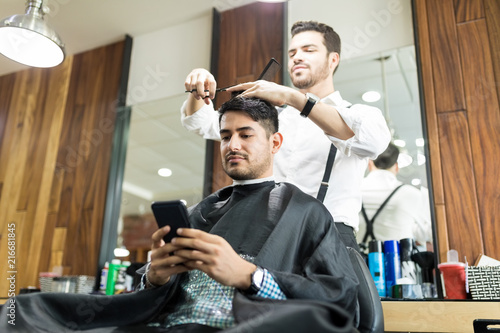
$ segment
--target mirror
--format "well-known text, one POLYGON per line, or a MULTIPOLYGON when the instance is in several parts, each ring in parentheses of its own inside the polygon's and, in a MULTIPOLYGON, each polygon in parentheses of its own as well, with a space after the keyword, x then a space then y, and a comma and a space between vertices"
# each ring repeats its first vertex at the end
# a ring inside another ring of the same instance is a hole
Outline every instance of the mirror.
MULTIPOLYGON (((300 20, 316 20, 330 25, 341 37, 342 47, 340 64, 334 76, 334 88, 341 93, 342 98, 354 104, 365 104, 374 106, 381 110, 391 130, 394 143, 399 145, 400 155, 398 162, 400 169, 397 175, 398 181, 412 185, 421 191, 424 203, 424 218, 429 224, 431 219, 426 160, 424 145, 416 54, 414 44, 412 5, 410 0, 377 0, 368 2, 360 0, 355 0, 347 2, 333 1, 321 4, 321 11, 316 7, 305 1, 288 1, 288 34, 293 23, 300 20), (380 100, 373 102, 367 102, 362 99, 362 94, 368 91, 374 91, 380 93, 380 100)), ((428 242, 418 248, 433 250, 432 234, 428 242)), ((287 74, 287 85, 292 86, 287 74)))
MULTIPOLYGON (((361 57, 350 59, 342 63, 334 77, 336 89, 340 91, 343 98, 354 104, 360 103, 374 106, 382 111, 391 131, 394 144, 399 147, 399 151, 397 179, 405 184, 413 186, 420 190, 423 200, 425 210, 421 217, 428 224, 428 244, 420 244, 420 249, 433 251, 432 238, 430 227, 431 222, 426 161, 420 110, 417 67, 414 45, 410 45, 361 57), (363 94, 370 91, 378 92, 380 96, 379 100, 371 102, 364 100, 363 94)), ((367 229, 363 227, 359 230, 362 234, 367 229)))
POLYGON ((185 94, 180 94, 171 97, 145 103, 134 105, 132 111, 124 178, 120 221, 119 225, 117 245, 130 251, 130 261, 145 261, 147 251, 150 247, 150 234, 158 229, 152 214, 150 206, 153 201, 181 199, 185 200, 188 206, 199 202, 202 198, 205 151, 205 140, 197 135, 187 135, 187 131, 183 128, 180 122, 180 107, 185 99, 185 94), (158 174, 163 169, 163 176, 158 174))
MULTIPOLYGON (((340 67, 334 77, 335 88, 341 92, 343 98, 353 103, 366 103, 361 100, 361 94, 369 89, 376 90, 382 94, 382 98, 373 104, 383 111, 395 137, 407 143, 401 150, 413 158, 411 163, 400 171, 399 179, 405 183, 414 184, 425 191, 427 184, 425 156, 421 142, 422 134, 416 62, 413 38, 411 0, 372 0, 368 2, 360 0, 345 1, 335 0, 289 0, 286 6, 288 13, 288 24, 285 41, 289 39, 290 26, 297 20, 315 20, 329 24, 338 32, 342 39, 342 51, 340 67)), ((153 96, 146 101, 129 100, 132 110, 132 115, 123 189, 120 229, 137 234, 139 225, 156 230, 156 225, 151 225, 150 212, 151 201, 183 198, 190 205, 202 199, 205 150, 205 142, 202 138, 189 134, 180 124, 179 109, 186 96, 181 92, 184 77, 193 67, 208 67, 210 61, 211 13, 203 18, 191 20, 165 31, 165 36, 187 35, 199 38, 198 31, 204 31, 206 36, 199 39, 205 41, 204 51, 194 56, 195 52, 177 52, 173 54, 153 41, 146 45, 149 36, 134 37, 134 45, 137 55, 131 66, 132 78, 135 72, 146 68, 166 71, 159 54, 167 54, 173 58, 165 67, 168 71, 168 80, 158 83, 154 90, 146 92, 153 96), (156 174, 161 166, 172 169, 172 177, 162 178, 156 174), (142 62, 142 57, 152 57, 149 62, 142 62)), ((129 86, 132 97, 138 96, 134 83, 139 86, 144 78, 137 74, 137 80, 131 80, 129 86)), ((213 1, 210 6, 223 6, 226 1, 213 1)), ((125 237, 118 240, 118 246, 130 241, 125 237)), ((246 4, 250 1, 233 2, 233 7, 246 4)), ((175 45, 182 42, 170 36, 174 41, 169 43, 175 45)), ((290 85, 288 75, 284 75, 286 84, 290 85)), ((138 258, 145 259, 144 254, 139 253, 138 258)), ((152 32, 151 37, 159 38, 152 32)))
POLYGON ((410 45, 370 55, 348 60, 340 66, 334 78, 336 88, 342 93, 342 97, 354 104, 361 103, 375 106, 381 110, 391 130, 394 141, 401 151, 400 163, 400 170, 397 178, 406 184, 411 184, 419 188, 427 186, 427 178, 425 164, 426 160, 423 146, 424 142, 421 121, 417 70, 414 46, 410 45), (369 91, 379 92, 381 96, 379 100, 372 102, 363 101, 362 94, 369 91))

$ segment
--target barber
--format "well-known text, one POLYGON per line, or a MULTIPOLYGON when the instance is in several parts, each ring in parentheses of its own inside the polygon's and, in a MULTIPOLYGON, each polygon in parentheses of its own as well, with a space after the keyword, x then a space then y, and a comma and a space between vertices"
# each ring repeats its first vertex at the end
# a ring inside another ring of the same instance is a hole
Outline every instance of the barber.
MULTIPOLYGON (((361 207, 361 183, 369 159, 375 159, 387 146, 392 136, 380 110, 374 107, 359 104, 353 105, 342 98, 339 92, 334 89, 333 76, 340 62, 341 41, 339 35, 328 25, 312 21, 294 23, 291 29, 292 37, 288 52, 288 69, 291 80, 296 89, 266 81, 249 82, 232 87, 228 92, 243 91, 242 96, 261 98, 276 106, 287 105, 283 108, 278 107, 281 130, 285 139, 282 148, 275 158, 274 174, 277 181, 286 181, 296 185, 305 192, 323 202, 332 215, 345 245, 359 250, 355 235, 359 225, 359 214, 361 207)), ((193 91, 189 96, 181 108, 181 119, 184 127, 209 139, 217 140, 219 135, 217 115, 211 101, 215 96, 217 85, 214 76, 205 69, 194 69, 185 79, 185 90, 193 91)))

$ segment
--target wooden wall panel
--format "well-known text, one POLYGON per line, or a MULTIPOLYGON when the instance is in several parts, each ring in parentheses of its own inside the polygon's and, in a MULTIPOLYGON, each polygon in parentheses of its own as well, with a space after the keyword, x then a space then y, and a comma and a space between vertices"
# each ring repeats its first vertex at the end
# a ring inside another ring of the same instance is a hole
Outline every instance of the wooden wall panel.
MULTIPOLYGON (((212 45, 220 50, 218 59, 211 59, 218 62, 218 72, 214 74, 219 88, 240 83, 256 80, 272 56, 280 62, 283 57, 284 16, 284 4, 255 3, 220 13, 220 32, 214 31, 215 34, 219 33, 219 45, 212 45)), ((212 192, 233 183, 222 169, 219 143, 215 142, 213 146, 212 179, 212 192)), ((229 93, 218 93, 216 100, 217 108, 231 97, 229 93)), ((275 82, 281 83, 281 72, 275 76, 275 82)))
POLYGON ((417 50, 419 58, 429 143, 430 161, 435 209, 438 249, 441 261, 446 261, 446 252, 450 249, 457 249, 461 260, 466 255, 468 262, 474 262, 480 253, 500 259, 500 246, 496 239, 500 233, 498 218, 500 211, 500 173, 494 164, 500 153, 500 112, 499 108, 500 92, 499 86, 500 68, 500 3, 495 0, 414 0, 417 38, 417 50))
POLYGON ((454 110, 461 110, 465 109, 465 105, 462 82, 463 80, 460 69, 460 57, 457 43, 456 24, 454 13, 453 0, 442 0, 440 1, 430 1, 427 10, 430 38, 430 44, 432 52, 432 60, 434 84, 438 87, 446 87, 446 89, 442 89, 439 94, 435 95, 437 112, 444 112, 454 110))
MULTIPOLYGON (((4 76, 0 82, 0 155, 1 157, 3 144, 1 144, 4 140, 6 129, 7 120, 9 112, 9 107, 15 80, 15 75, 12 74, 4 76)), ((5 173, 1 171, 7 166, 0 165, 0 196, 1 194, 1 185, 3 180, 2 175, 5 173)))
POLYGON ((441 155, 445 193, 448 239, 451 246, 456 249, 454 244, 460 244, 459 256, 462 262, 464 256, 471 259, 477 257, 483 250, 479 220, 476 187, 474 176, 473 164, 467 119, 465 111, 444 113, 439 116, 441 155))
MULTIPOLYGON (((0 258, 7 258, 8 224, 15 224, 16 261, 16 293, 21 287, 38 286, 38 272, 54 270, 54 266, 64 266, 64 274, 76 274, 95 275, 100 244, 112 140, 122 67, 124 43, 120 42, 70 57, 58 67, 49 69, 29 69, 0 78, 0 258)), ((0 272, 0 298, 6 297, 9 291, 6 278, 7 270, 0 272)))
POLYGON ((485 14, 488 36, 490 44, 491 56, 493 64, 494 73, 495 79, 495 85, 497 92, 497 96, 500 104, 500 61, 497 60, 500 59, 500 1, 496 0, 484 0, 485 14))
POLYGON ((455 4, 456 20, 458 24, 463 22, 470 21, 481 18, 484 18, 484 9, 482 0, 455 0, 455 4))
MULTIPOLYGON (((435 205, 444 205, 444 190, 442 184, 442 176, 438 127, 434 81, 432 64, 431 48, 429 36, 429 27, 427 15, 427 1, 414 1, 414 11, 417 13, 423 13, 415 23, 418 36, 425 36, 428 38, 420 38, 416 40, 416 51, 419 61, 419 65, 421 77, 421 91, 424 97, 423 103, 426 121, 426 127, 428 135, 428 142, 430 158, 432 186, 432 192, 435 205)), ((438 237, 445 236, 438 233, 438 237)), ((440 218, 436 213, 436 219, 440 218)))
POLYGON ((500 214, 500 194, 498 182, 492 182, 493 179, 500 180, 500 168, 492 167, 492 156, 500 155, 500 113, 492 60, 489 45, 481 42, 488 40, 487 28, 485 20, 475 20, 459 26, 458 32, 461 49, 468 115, 468 121, 470 128, 470 138, 472 149, 475 176, 477 187, 479 210, 479 217, 482 222, 482 233, 484 238, 485 252, 492 253, 500 253, 500 243, 495 240, 500 233, 500 224, 495 220, 500 214), (475 66, 469 66, 472 62, 475 66))

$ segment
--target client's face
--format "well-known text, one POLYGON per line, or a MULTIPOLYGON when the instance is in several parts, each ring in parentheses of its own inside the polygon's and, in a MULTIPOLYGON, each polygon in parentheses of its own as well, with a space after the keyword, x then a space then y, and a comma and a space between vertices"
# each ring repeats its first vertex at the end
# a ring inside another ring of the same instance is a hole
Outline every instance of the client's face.
POLYGON ((232 179, 239 180, 244 180, 262 178, 272 176, 273 150, 273 141, 272 136, 268 139, 264 128, 242 111, 228 111, 223 116, 220 123, 222 165, 225 171, 232 179))

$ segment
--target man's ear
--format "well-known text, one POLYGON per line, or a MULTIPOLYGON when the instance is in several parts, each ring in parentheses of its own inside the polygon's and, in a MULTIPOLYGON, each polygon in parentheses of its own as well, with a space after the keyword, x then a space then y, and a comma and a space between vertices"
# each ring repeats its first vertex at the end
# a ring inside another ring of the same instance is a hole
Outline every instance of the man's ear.
POLYGON ((272 153, 275 154, 279 151, 283 142, 283 137, 281 133, 277 132, 273 134, 270 139, 272 140, 272 145, 273 143, 272 149, 272 153))
POLYGON ((377 169, 375 165, 373 160, 369 160, 368 165, 368 169, 370 172, 377 169))
POLYGON ((328 57, 329 57, 329 63, 330 69, 332 73, 339 64, 340 59, 340 55, 336 52, 331 52, 328 57))

